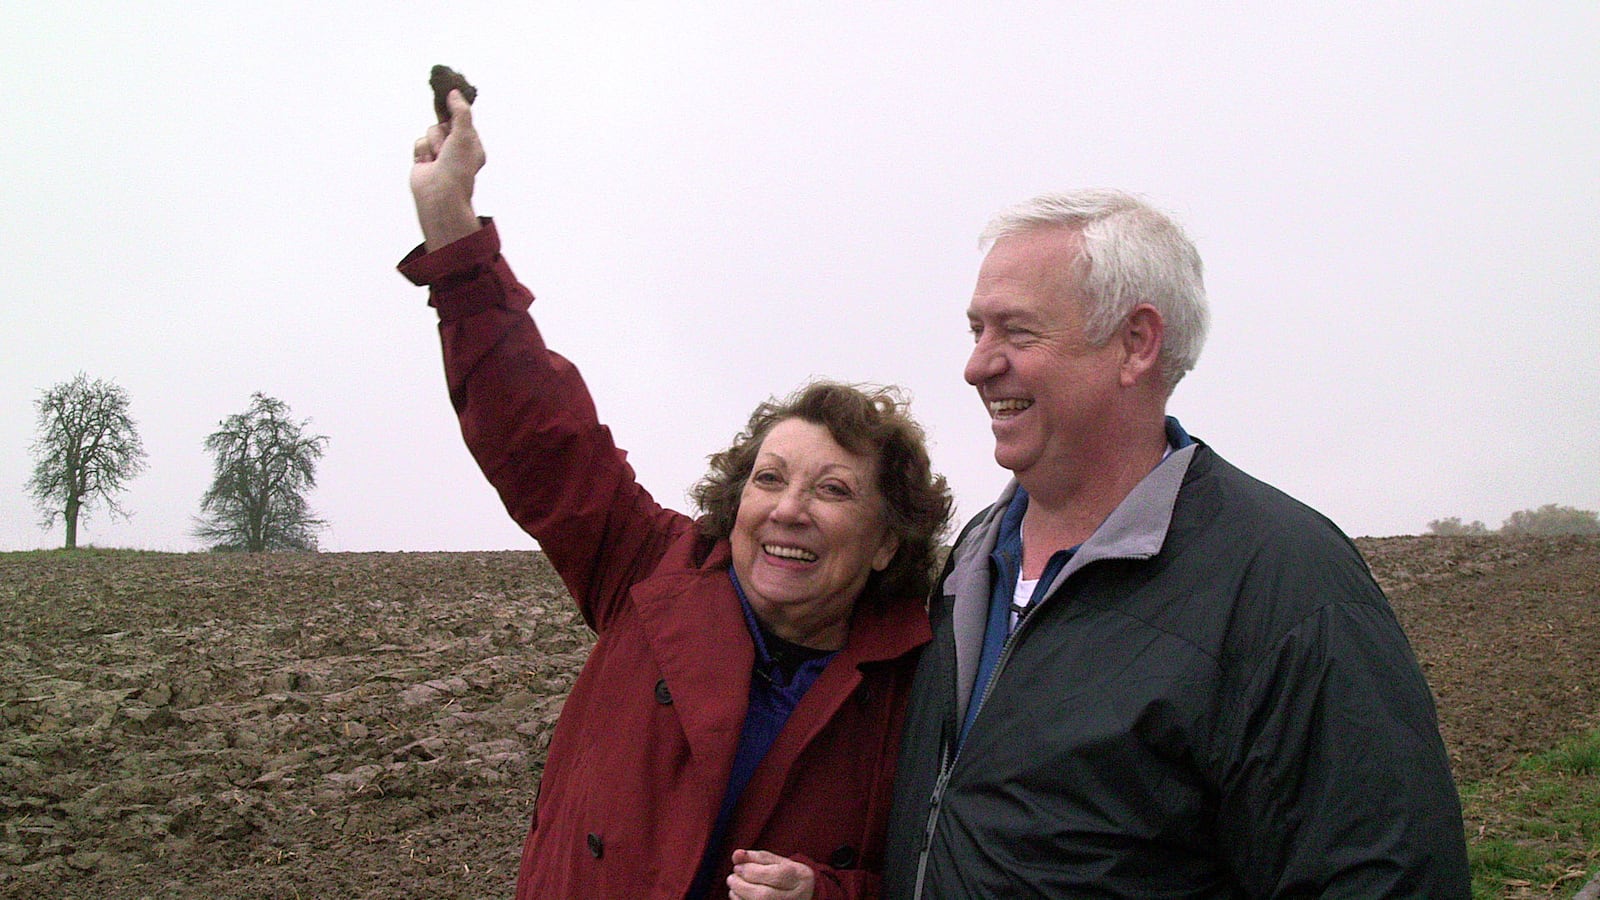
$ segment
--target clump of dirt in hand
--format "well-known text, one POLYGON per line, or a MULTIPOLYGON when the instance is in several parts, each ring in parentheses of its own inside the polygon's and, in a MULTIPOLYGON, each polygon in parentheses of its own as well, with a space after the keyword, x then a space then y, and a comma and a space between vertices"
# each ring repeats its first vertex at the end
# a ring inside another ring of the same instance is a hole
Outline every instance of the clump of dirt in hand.
POLYGON ((469 105, 473 103, 477 95, 477 89, 466 80, 464 76, 449 67, 442 65, 434 65, 430 73, 429 84, 433 91, 434 107, 439 122, 447 122, 450 118, 447 102, 448 93, 453 89, 460 90, 463 97, 469 105))

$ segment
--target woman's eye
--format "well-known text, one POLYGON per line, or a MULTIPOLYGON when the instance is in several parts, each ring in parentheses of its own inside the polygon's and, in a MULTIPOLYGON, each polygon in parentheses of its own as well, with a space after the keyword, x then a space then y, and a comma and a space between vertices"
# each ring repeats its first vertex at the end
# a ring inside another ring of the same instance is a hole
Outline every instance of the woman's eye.
POLYGON ((837 499, 844 499, 850 497, 851 493, 848 487, 842 484, 829 482, 818 486, 818 493, 824 496, 837 499))
POLYGON ((781 485, 781 479, 775 472, 769 471, 762 471, 752 474, 751 480, 755 485, 766 487, 781 485))

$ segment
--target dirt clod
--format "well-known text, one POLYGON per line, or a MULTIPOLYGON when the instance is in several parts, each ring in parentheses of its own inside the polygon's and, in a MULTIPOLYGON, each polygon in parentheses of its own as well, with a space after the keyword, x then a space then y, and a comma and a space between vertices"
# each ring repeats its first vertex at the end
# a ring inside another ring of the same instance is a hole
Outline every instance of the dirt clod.
POLYGON ((463 75, 444 65, 434 65, 430 72, 429 84, 433 92, 434 108, 439 122, 449 122, 450 115, 447 103, 448 92, 453 89, 459 90, 468 104, 475 102, 477 89, 467 81, 463 75))

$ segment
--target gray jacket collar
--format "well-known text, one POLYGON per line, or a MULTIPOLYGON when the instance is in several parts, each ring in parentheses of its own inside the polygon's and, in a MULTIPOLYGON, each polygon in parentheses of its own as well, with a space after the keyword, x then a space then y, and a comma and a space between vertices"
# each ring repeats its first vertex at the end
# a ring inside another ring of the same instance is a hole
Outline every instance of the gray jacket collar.
MULTIPOLYGON (((1092 562, 1108 559, 1147 559, 1156 555, 1164 544, 1180 489, 1199 444, 1195 442, 1170 454, 1145 476, 1080 547, 1049 587, 1040 604, 1048 603, 1072 574, 1092 562)), ((991 570, 987 559, 997 543, 1001 520, 1019 485, 1013 478, 982 520, 955 549, 955 563, 943 586, 943 594, 955 597, 951 614, 955 640, 957 707, 958 722, 966 713, 982 647, 991 594, 991 570)))

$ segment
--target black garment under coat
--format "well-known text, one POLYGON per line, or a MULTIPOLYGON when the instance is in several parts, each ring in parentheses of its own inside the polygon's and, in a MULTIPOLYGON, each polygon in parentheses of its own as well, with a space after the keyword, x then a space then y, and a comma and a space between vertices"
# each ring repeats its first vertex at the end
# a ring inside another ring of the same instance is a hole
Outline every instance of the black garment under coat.
POLYGON ((1353 543, 1323 516, 1231 466, 1200 443, 1175 453, 1140 484, 1071 560, 1048 595, 1014 632, 984 698, 968 698, 989 602, 996 531, 1011 491, 975 521, 955 549, 930 605, 936 634, 921 663, 911 699, 890 826, 885 898, 1105 898, 1468 897, 1470 892, 1460 807, 1429 689, 1394 614, 1353 543), (953 743, 968 702, 982 704, 960 750, 953 743))

